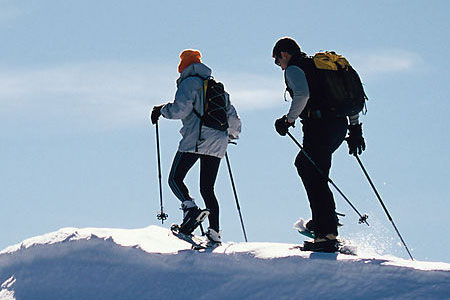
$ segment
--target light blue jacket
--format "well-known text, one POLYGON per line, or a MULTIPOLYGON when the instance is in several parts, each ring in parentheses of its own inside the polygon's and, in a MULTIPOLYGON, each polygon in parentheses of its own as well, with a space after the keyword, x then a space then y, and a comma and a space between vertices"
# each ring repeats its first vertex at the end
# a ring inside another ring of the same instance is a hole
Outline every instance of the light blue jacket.
POLYGON ((229 139, 237 139, 241 131, 241 122, 234 107, 231 105, 228 94, 226 94, 226 108, 228 119, 229 127, 227 131, 220 131, 202 125, 201 138, 199 141, 199 135, 200 119, 194 112, 194 107, 197 112, 203 113, 203 80, 195 75, 205 78, 211 76, 211 70, 205 65, 201 63, 196 63, 189 66, 181 73, 177 83, 177 89, 174 101, 163 106, 161 110, 162 116, 168 119, 181 119, 183 125, 180 131, 182 138, 179 144, 178 151, 183 152, 188 152, 209 155, 221 158, 225 155, 229 139))

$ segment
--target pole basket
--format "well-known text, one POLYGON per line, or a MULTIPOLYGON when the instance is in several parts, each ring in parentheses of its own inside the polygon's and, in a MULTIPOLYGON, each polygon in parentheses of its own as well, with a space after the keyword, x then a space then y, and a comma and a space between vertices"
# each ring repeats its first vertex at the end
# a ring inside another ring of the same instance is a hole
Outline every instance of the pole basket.
POLYGON ((166 219, 167 221, 168 216, 169 215, 163 212, 159 212, 157 215, 157 219, 162 221, 163 224, 166 219))
POLYGON ((369 216, 367 214, 363 214, 365 215, 361 216, 358 223, 360 224, 364 223, 368 224, 367 221, 367 220, 369 216))

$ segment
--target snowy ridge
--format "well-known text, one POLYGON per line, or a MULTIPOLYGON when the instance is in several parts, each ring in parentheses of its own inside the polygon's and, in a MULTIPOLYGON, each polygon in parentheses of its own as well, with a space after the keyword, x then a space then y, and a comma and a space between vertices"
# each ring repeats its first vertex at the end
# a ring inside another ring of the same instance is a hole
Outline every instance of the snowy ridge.
POLYGON ((63 242, 81 240, 89 240, 93 238, 98 238, 106 240, 111 239, 118 245, 126 247, 135 247, 143 250, 149 253, 175 253, 184 247, 186 243, 171 235, 167 229, 157 226, 151 226, 143 229, 121 229, 99 228, 86 228, 82 229, 74 228, 63 228, 57 231, 28 239, 19 244, 7 248, 0 252, 0 255, 6 253, 11 253, 22 249, 26 249, 38 245, 49 245, 63 242))
POLYGON ((171 235, 170 230, 157 226, 150 226, 142 229, 64 228, 55 232, 28 239, 19 244, 7 248, 0 252, 0 299, 193 299, 291 299, 295 298, 312 299, 319 297, 325 299, 379 299, 449 299, 450 289, 450 264, 444 263, 409 261, 393 257, 364 254, 363 249, 359 249, 360 254, 356 256, 337 254, 302 252, 292 244, 272 243, 239 243, 227 242, 211 251, 199 252, 190 250, 190 244, 171 235))

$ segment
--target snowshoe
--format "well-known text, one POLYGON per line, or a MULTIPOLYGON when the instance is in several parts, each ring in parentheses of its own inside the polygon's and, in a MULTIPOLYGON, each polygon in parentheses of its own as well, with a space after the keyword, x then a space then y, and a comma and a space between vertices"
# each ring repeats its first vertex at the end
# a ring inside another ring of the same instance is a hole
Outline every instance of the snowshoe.
POLYGON ((352 245, 345 240, 341 239, 331 240, 319 242, 305 241, 303 246, 297 246, 293 247, 301 250, 301 251, 324 252, 329 253, 333 253, 338 252, 342 254, 349 255, 357 255, 357 247, 352 245))
POLYGON ((180 231, 180 226, 176 224, 172 224, 171 229, 172 234, 178 238, 191 244, 191 249, 196 250, 206 249, 207 248, 205 240, 201 238, 191 234, 185 234, 180 231))
POLYGON ((172 224, 171 228, 172 234, 178 238, 191 244, 191 249, 193 250, 204 251, 212 250, 217 247, 221 245, 221 242, 211 240, 207 237, 206 239, 192 234, 185 234, 179 231, 180 227, 176 224, 172 224))
POLYGON ((302 248, 301 246, 301 251, 325 252, 330 253, 338 252, 339 250, 339 243, 336 239, 332 240, 328 240, 322 241, 315 241, 313 242, 305 241, 302 248))
MULTIPOLYGON (((312 220, 305 221, 305 220, 301 218, 296 222, 294 223, 293 227, 301 234, 307 237, 315 239, 314 228, 314 224, 312 220)), ((345 216, 344 214, 338 213, 336 211, 336 216, 337 226, 339 227, 343 226, 340 222, 338 216, 345 216)))
POLYGON ((305 222, 301 217, 294 225, 293 227, 301 234, 307 237, 312 238, 314 239, 315 237, 313 227, 312 220, 305 222))

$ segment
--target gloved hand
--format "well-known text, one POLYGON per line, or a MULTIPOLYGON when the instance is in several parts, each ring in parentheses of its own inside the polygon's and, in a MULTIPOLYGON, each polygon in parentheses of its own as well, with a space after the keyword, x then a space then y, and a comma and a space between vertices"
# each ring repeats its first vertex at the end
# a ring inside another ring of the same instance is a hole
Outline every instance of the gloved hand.
POLYGON ((354 155, 360 154, 364 151, 366 147, 364 139, 362 135, 362 124, 357 124, 359 125, 349 125, 348 130, 349 128, 349 135, 345 140, 347 141, 349 149, 349 154, 354 155))
POLYGON ((283 116, 283 117, 276 120, 275 124, 275 128, 278 133, 282 136, 285 136, 287 133, 290 126, 294 127, 294 123, 296 122, 289 122, 286 115, 283 116))
POLYGON ((161 115, 161 112, 160 112, 163 105, 159 105, 161 106, 154 106, 151 115, 151 120, 152 124, 156 124, 158 120, 161 115))

